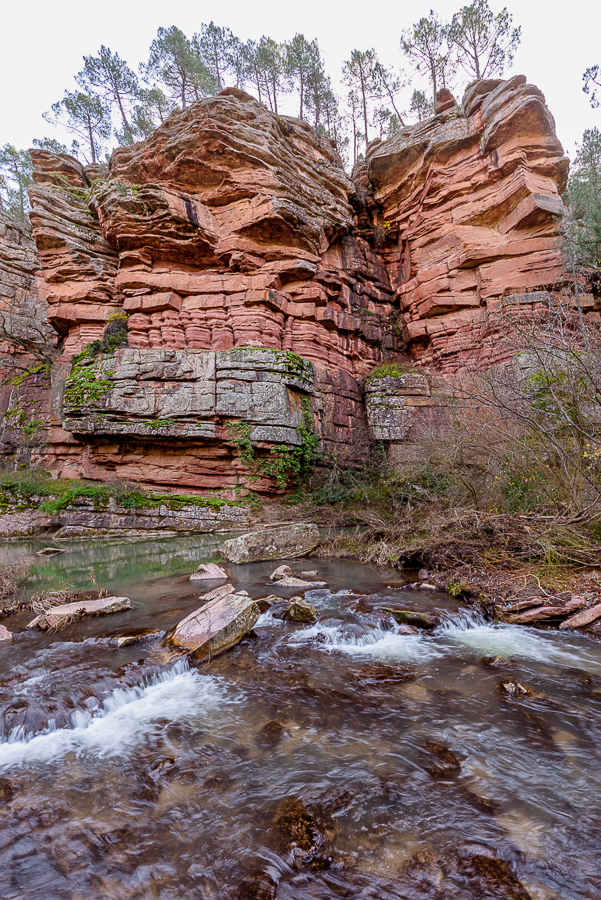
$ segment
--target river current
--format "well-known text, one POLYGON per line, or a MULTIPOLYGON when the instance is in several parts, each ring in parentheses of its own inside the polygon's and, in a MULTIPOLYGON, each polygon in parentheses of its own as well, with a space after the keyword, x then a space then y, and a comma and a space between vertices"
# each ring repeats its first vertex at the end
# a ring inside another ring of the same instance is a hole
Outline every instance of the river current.
MULTIPOLYGON (((156 636, 120 649, 114 637, 139 629, 166 631, 199 605, 199 585, 188 580, 199 562, 211 560, 223 534, 121 544, 71 545, 62 556, 36 561, 31 589, 92 587, 93 581, 133 601, 130 612, 82 621, 55 635, 23 630, 32 613, 20 613, 3 620, 15 637, 0 650, 0 894, 4 900, 91 900, 180 900, 350 898, 461 900, 471 898, 561 900, 601 897, 601 792, 601 644, 585 636, 488 623, 445 595, 403 590, 401 577, 350 561, 297 560, 290 563, 295 573, 314 567, 328 586, 306 592, 320 616, 316 625, 293 625, 264 612, 252 634, 227 654, 196 667, 164 648, 156 636), (378 609, 390 605, 439 613, 441 624, 432 631, 407 635, 378 609), (509 681, 528 685, 536 694, 522 701, 509 699, 498 685, 509 681)), ((268 579, 274 563, 231 567, 233 585, 258 598, 274 591, 268 579)), ((0 563, 40 548, 35 542, 0 547, 0 563)), ((293 589, 276 591, 287 599, 293 589)))

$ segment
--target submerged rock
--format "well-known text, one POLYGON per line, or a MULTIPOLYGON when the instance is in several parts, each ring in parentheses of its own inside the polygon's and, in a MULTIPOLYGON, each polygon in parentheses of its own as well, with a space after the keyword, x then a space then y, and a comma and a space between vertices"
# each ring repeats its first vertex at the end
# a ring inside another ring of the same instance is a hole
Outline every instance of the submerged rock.
POLYGON ((201 564, 197 569, 190 577, 189 581, 204 580, 228 580, 228 574, 219 566, 213 563, 207 563, 205 564, 201 564))
POLYGON ((196 658, 213 657, 222 653, 234 646, 252 629, 260 615, 259 606, 244 592, 235 593, 232 585, 227 584, 206 595, 204 599, 210 598, 206 604, 182 620, 176 627, 169 639, 171 644, 191 652, 196 658))
POLYGON ((427 772, 434 778, 446 778, 457 775, 461 769, 461 763, 455 753, 445 746, 433 741, 425 741, 422 748, 435 759, 430 761, 427 759, 425 767, 427 772))
POLYGON ((37 551, 36 555, 46 557, 64 553, 67 551, 63 548, 47 547, 37 551))
POLYGON ((236 900, 273 900, 276 896, 277 886, 278 882, 275 876, 280 875, 274 867, 270 867, 264 870, 259 870, 252 874, 245 877, 239 885, 236 895, 236 900))
POLYGON ((500 682, 497 688, 503 698, 513 700, 532 700, 541 701, 555 706, 554 701, 530 687, 515 681, 500 682))
POLYGON ((114 639, 118 647, 125 647, 137 643, 151 640, 160 636, 165 633, 157 629, 143 629, 138 631, 118 636, 114 639))
POLYGON ((260 531, 251 532, 225 542, 221 549, 223 556, 230 562, 238 564, 275 559, 300 557, 309 553, 319 545, 320 541, 317 525, 303 523, 293 525, 269 527, 260 531))
POLYGON ((316 820, 309 812, 301 800, 294 798, 284 800, 277 811, 274 819, 273 832, 277 852, 286 853, 296 848, 309 853, 313 852, 325 842, 325 836, 321 831, 316 820))
POLYGON ((266 724, 257 735, 257 742, 265 746, 274 747, 281 741, 284 735, 285 731, 282 725, 278 721, 274 720, 266 724))
POLYGON ((28 624, 27 628, 39 627, 43 630, 57 630, 82 617, 104 615, 123 611, 131 608, 130 598, 113 596, 94 600, 84 600, 55 606, 48 612, 38 616, 28 624))
POLYGON ((316 608, 299 597, 295 597, 290 600, 283 616, 284 618, 294 622, 312 623, 316 621, 316 608))

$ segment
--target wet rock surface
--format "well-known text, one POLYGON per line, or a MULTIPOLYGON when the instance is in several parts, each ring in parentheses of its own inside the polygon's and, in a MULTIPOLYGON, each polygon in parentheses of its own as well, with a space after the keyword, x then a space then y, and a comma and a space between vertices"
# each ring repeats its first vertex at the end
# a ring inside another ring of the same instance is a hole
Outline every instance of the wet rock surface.
POLYGON ((228 562, 241 564, 267 560, 298 557, 307 555, 318 546, 320 541, 317 525, 301 523, 293 525, 275 526, 246 534, 226 542, 221 548, 221 552, 228 562))

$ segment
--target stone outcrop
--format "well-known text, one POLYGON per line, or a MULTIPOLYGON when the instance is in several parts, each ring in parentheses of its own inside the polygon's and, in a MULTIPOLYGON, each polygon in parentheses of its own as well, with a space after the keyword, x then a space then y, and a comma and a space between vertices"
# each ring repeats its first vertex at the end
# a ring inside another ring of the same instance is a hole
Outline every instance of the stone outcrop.
POLYGON ((270 527, 243 535, 225 542, 220 549, 222 554, 229 562, 241 564, 264 560, 284 559, 305 556, 317 547, 320 542, 318 527, 313 524, 301 523, 292 525, 270 527))
POLYGON ((469 86, 460 105, 444 103, 435 117, 398 132, 388 142, 372 144, 367 156, 367 170, 379 222, 395 236, 395 246, 383 254, 404 322, 404 337, 414 361, 448 372, 460 369, 477 350, 484 364, 496 363, 494 314, 506 306, 533 302, 530 294, 559 285, 565 278, 557 222, 563 211, 561 195, 566 185, 569 162, 555 133, 554 121, 538 88, 527 83, 523 75, 507 81, 491 80, 478 81, 469 86), (483 341, 489 345, 485 358, 479 349, 483 341))
POLYGON ((48 367, 43 365, 44 356, 51 357, 56 336, 47 320, 45 304, 40 301, 39 288, 43 281, 36 245, 26 230, 17 224, 0 209, 0 378, 0 453, 13 459, 16 463, 29 462, 28 453, 35 452, 45 440, 50 407, 50 378, 48 367), (27 377, 28 369, 33 372, 27 377))
MULTIPOLYGON (((232 88, 174 113, 144 142, 116 150, 108 167, 84 167, 73 158, 35 149, 31 220, 41 268, 32 262, 40 308, 51 324, 61 355, 53 367, 49 443, 42 462, 63 476, 103 479, 116 477, 179 488, 232 490, 245 485, 266 493, 277 487, 273 477, 252 480, 247 450, 268 457, 277 446, 298 447, 307 428, 318 435, 322 450, 352 464, 370 438, 401 447, 416 426, 435 427, 437 402, 432 376, 449 378, 477 356, 482 367, 498 362, 508 351, 498 338, 511 311, 535 307, 565 279, 558 233, 568 164, 541 92, 520 76, 507 81, 489 80, 470 84, 459 106, 447 89, 440 92, 433 118, 402 129, 386 141, 371 141, 365 159, 349 179, 331 142, 302 121, 272 113, 246 93, 232 88), (127 316, 127 346, 109 355, 71 359, 102 336, 113 314, 127 316), (401 377, 379 374, 383 366, 402 367, 401 377)), ((583 291, 582 304, 586 310, 595 302, 583 291)))

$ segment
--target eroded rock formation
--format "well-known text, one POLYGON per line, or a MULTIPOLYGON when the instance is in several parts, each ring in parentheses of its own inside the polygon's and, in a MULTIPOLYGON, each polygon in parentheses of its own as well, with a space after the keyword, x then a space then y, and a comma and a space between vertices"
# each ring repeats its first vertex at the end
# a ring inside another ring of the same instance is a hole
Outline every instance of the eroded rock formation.
POLYGON ((568 166, 541 92, 520 76, 505 82, 481 81, 469 86, 460 107, 447 96, 434 117, 369 146, 366 160, 349 179, 332 144, 299 120, 273 114, 246 93, 232 88, 171 115, 145 142, 115 151, 107 171, 35 149, 32 225, 43 272, 42 295, 63 351, 54 373, 53 433, 47 461, 62 473, 104 479, 114 474, 155 484, 202 488, 232 488, 246 480, 239 444, 232 440, 232 426, 242 425, 259 453, 281 444, 297 446, 301 427, 316 430, 325 449, 349 456, 368 436, 363 379, 385 362, 402 367, 366 385, 372 438, 394 442, 406 440, 413 426, 437 404, 431 373, 447 378, 477 351, 484 363, 498 359, 495 318, 503 309, 530 302, 565 279, 557 230, 568 166), (107 319, 118 310, 128 315, 128 350, 79 360, 72 374, 70 360, 104 332, 107 319), (63 400, 58 388, 69 377, 63 400))
MULTIPOLYGON (((480 346, 494 323, 490 316, 506 304, 532 303, 531 293, 561 285, 565 276, 557 225, 564 207, 560 196, 566 185, 569 162, 555 133, 554 121, 538 88, 528 84, 522 75, 508 81, 490 80, 476 82, 467 89, 460 107, 452 106, 429 120, 401 131, 387 142, 374 145, 368 155, 368 172, 379 221, 399 235, 395 248, 384 256, 403 318, 405 340, 418 364, 446 371, 457 371, 480 346)), ((496 361, 494 341, 489 341, 489 362, 496 361)))

